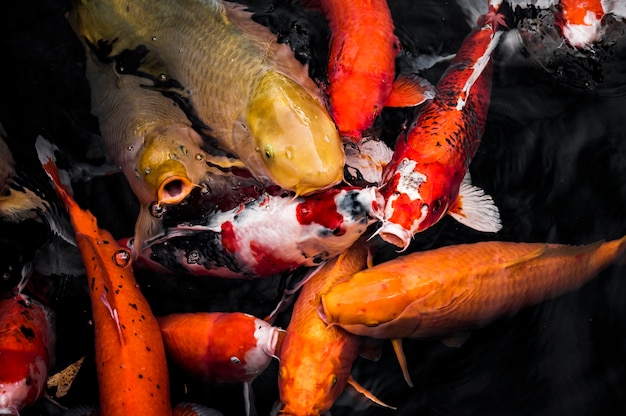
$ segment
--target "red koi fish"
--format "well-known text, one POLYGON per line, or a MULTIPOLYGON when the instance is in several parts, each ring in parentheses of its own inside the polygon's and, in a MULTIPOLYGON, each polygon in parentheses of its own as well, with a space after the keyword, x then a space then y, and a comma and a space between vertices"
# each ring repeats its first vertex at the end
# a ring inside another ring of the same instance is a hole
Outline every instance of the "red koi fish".
POLYGON ((166 229, 164 234, 146 242, 149 249, 142 251, 140 261, 152 268, 158 267, 179 273, 240 278, 254 278, 263 277, 305 266, 315 266, 343 252, 366 231, 368 226, 377 221, 382 201, 376 187, 362 188, 347 187, 343 188, 333 188, 320 194, 297 198, 265 194, 258 199, 229 211, 215 213, 193 222, 183 222, 174 227, 166 229))
MULTIPOLYGON (((626 249, 626 236, 618 240, 603 243, 599 242, 581 246, 537 243, 487 242, 449 246, 429 251, 411 253, 354 274, 350 280, 336 285, 321 295, 320 315, 328 323, 355 334, 377 338, 392 339, 401 363, 405 361, 401 349, 400 338, 420 338, 446 335, 482 325, 499 317, 515 313, 521 309, 580 287, 623 254, 626 249)), ((408 373, 403 365, 406 379, 408 373)))
POLYGON ((626 17, 626 6, 618 0, 561 0, 559 5, 560 15, 556 20, 562 31, 563 35, 570 45, 577 48, 586 49, 590 48, 594 43, 602 39, 604 35, 605 29, 603 22, 605 15, 613 13, 617 16, 626 17))
POLYGON ((386 406, 363 388, 350 376, 351 367, 359 352, 360 338, 337 327, 328 327, 318 316, 316 302, 318 294, 347 279, 356 272, 366 267, 368 258, 368 251, 365 245, 357 241, 353 246, 336 258, 323 265, 306 281, 294 305, 293 311, 279 355, 279 387, 280 401, 284 406, 278 413, 285 415, 319 415, 329 410, 348 383, 377 403, 386 406))
POLYGON ((402 76, 395 80, 395 59, 401 48, 400 43, 394 33, 394 23, 386 0, 371 0, 366 2, 333 0, 307 1, 308 6, 318 6, 326 16, 332 33, 328 72, 329 78, 327 92, 330 101, 331 113, 340 133, 344 138, 356 143, 361 141, 363 131, 371 126, 384 106, 416 106, 428 98, 432 98, 431 85, 425 81, 415 82, 414 78, 402 76))
POLYGON ((0 414, 19 415, 19 411, 31 405, 41 398, 45 392, 45 385, 49 370, 54 364, 54 349, 56 337, 54 330, 55 320, 53 311, 43 304, 25 295, 20 292, 0 301, 0 414))
POLYGON ((54 150, 49 142, 39 136, 36 145, 39 157, 44 169, 55 185, 57 192, 68 210, 75 233, 75 240, 82 255, 89 281, 89 290, 95 329, 96 364, 100 395, 100 412, 106 416, 138 414, 172 415, 169 392, 169 378, 164 347, 158 323, 138 286, 133 273, 130 251, 119 246, 109 232, 98 227, 96 219, 89 211, 81 209, 64 188, 54 162, 54 150))
POLYGON ((265 321, 244 313, 199 312, 174 314, 158 318, 167 356, 190 375, 204 382, 215 383, 225 383, 244 382, 246 414, 250 415, 250 390, 252 381, 270 364, 272 357, 276 357, 276 349, 284 331, 271 325, 265 321))
POLYGON ((490 98, 492 71, 492 55, 502 33, 497 30, 503 23, 503 16, 496 13, 491 5, 491 11, 479 18, 480 27, 473 30, 465 39, 460 49, 437 85, 435 98, 425 104, 408 132, 398 137, 391 162, 385 167, 383 184, 380 190, 386 200, 381 227, 377 232, 385 241, 406 249, 415 233, 425 230, 437 222, 447 213, 462 223, 478 230, 493 232, 498 231, 501 227, 498 211, 491 198, 469 183, 468 167, 479 145, 486 121, 490 98))

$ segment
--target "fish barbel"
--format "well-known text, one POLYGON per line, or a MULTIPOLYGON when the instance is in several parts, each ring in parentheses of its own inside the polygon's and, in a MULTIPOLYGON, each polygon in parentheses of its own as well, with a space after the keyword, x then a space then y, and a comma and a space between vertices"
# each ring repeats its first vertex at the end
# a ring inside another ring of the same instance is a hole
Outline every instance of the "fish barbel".
POLYGON ((46 382, 50 368, 54 365, 55 353, 54 348, 56 339, 54 314, 49 307, 21 293, 8 298, 0 300, 0 414, 19 415, 19 411, 31 405, 44 395, 46 382))
POLYGON ((143 50, 146 54, 137 69, 138 74, 150 74, 155 79, 167 79, 179 87, 169 90, 191 105, 194 114, 218 142, 218 147, 240 158, 255 177, 266 184, 274 183, 297 194, 305 194, 335 185, 340 181, 345 157, 337 130, 325 107, 318 88, 308 76, 307 68, 297 61, 287 45, 279 44, 269 29, 254 22, 243 6, 215 0, 198 0, 172 1, 84 0, 77 2, 71 18, 78 35, 112 59, 130 51, 143 50))
POLYGON ((341 327, 352 333, 378 338, 418 338, 444 335, 479 326, 499 317, 515 313, 521 309, 580 287, 623 254, 626 247, 626 237, 608 242, 600 242, 579 246, 541 243, 485 242, 449 246, 427 251, 410 253, 357 273, 348 281, 335 286, 321 296, 321 311, 327 322, 341 327))
POLYGON ((76 242, 81 253, 89 281, 89 289, 95 333, 95 353, 101 413, 107 416, 137 414, 171 415, 169 380, 165 351, 158 323, 151 310, 150 306, 138 286, 134 276, 130 251, 120 246, 109 232, 98 227, 96 218, 89 211, 81 209, 65 188, 61 180, 54 161, 54 147, 41 136, 36 141, 38 155, 44 169, 56 187, 57 192, 69 212, 76 236, 76 242))

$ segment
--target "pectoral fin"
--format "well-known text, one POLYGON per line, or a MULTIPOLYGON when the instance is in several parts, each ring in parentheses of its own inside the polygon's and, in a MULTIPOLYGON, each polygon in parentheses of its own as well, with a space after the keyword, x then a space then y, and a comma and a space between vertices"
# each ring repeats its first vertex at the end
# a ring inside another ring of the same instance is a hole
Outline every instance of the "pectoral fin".
POLYGON ((370 400, 372 402, 378 405, 389 409, 396 410, 396 407, 390 406, 383 402, 375 396, 368 390, 362 386, 351 376, 348 377, 347 383, 353 390, 370 400))
POLYGON ((479 231, 486 232, 498 232, 502 227, 499 211, 491 196, 487 195, 482 189, 475 186, 469 183, 469 173, 460 185, 459 196, 448 212, 453 218, 464 225, 479 231))
POLYGON ((413 385, 409 372, 405 355, 403 350, 402 343, 402 339, 392 339, 391 342, 395 352, 405 380, 410 387, 413 387, 413 385))
POLYGON ((402 74, 395 80, 390 94, 384 106, 393 107, 411 107, 416 106, 435 96, 434 87, 430 82, 416 75, 402 74))

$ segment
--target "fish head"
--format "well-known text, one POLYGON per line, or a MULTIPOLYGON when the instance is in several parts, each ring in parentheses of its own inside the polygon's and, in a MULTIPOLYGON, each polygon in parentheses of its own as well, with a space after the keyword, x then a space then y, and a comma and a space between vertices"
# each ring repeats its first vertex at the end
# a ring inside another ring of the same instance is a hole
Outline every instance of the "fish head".
POLYGON ((242 134, 236 133, 237 141, 248 142, 254 146, 253 158, 244 161, 254 175, 264 174, 274 183, 299 195, 304 195, 332 187, 342 181, 345 156, 341 140, 335 125, 327 110, 321 103, 299 84, 282 74, 269 70, 261 80, 249 104, 242 123, 245 127, 242 134))
POLYGON ((404 249, 408 247, 414 234, 426 230, 440 220, 446 213, 458 195, 459 184, 462 178, 454 171, 442 164, 438 163, 419 164, 409 159, 404 159, 399 164, 389 181, 385 184, 387 199, 385 205, 382 225, 377 232, 382 239, 404 249))
POLYGON ((205 153, 198 147, 202 139, 192 128, 182 125, 172 125, 155 129, 146 135, 143 146, 138 152, 134 176, 143 182, 144 188, 138 194, 139 199, 145 202, 156 201, 160 204, 175 204, 185 199, 204 177, 206 173, 205 153))
POLYGON ((278 414, 289 415, 305 415, 309 416, 325 414, 333 405, 346 386, 352 364, 357 353, 343 343, 329 341, 323 346, 322 351, 311 351, 310 348, 320 349, 319 345, 310 346, 301 342, 306 340, 306 336, 297 336, 292 333, 289 340, 285 339, 285 348, 298 348, 301 353, 281 356, 279 367, 279 388, 280 400, 284 407, 278 414))
POLYGON ((225 314, 216 324, 216 333, 223 334, 223 339, 210 343, 206 358, 214 362, 210 365, 212 371, 211 380, 218 382, 245 382, 250 381, 264 371, 275 355, 280 330, 267 322, 250 315, 241 313, 225 314))

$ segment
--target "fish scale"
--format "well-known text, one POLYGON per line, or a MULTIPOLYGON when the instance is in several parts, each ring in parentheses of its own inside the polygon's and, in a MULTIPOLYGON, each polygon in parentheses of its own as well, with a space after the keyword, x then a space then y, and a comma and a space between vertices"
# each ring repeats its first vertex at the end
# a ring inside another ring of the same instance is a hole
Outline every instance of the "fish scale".
POLYGON ((345 157, 335 125, 326 109, 318 88, 308 76, 307 68, 296 60, 289 46, 279 43, 269 29, 254 22, 242 6, 227 2, 191 0, 172 2, 86 0, 77 4, 74 17, 78 33, 95 46, 106 40, 113 47, 108 56, 113 57, 143 44, 149 51, 137 70, 149 74, 155 79, 162 77, 174 79, 183 89, 168 91, 179 95, 191 105, 190 112, 209 128, 209 134, 218 140, 220 148, 240 158, 255 177, 268 185, 273 183, 299 194, 306 194, 335 185, 340 181, 345 157))
POLYGON ((479 326, 491 320, 517 312, 521 309, 580 287, 621 256, 626 248, 626 237, 605 243, 598 242, 580 246, 554 244, 499 242, 493 241, 449 246, 429 251, 412 253, 381 264, 355 274, 349 281, 335 286, 320 297, 325 320, 358 335, 393 339, 441 336, 479 326))

